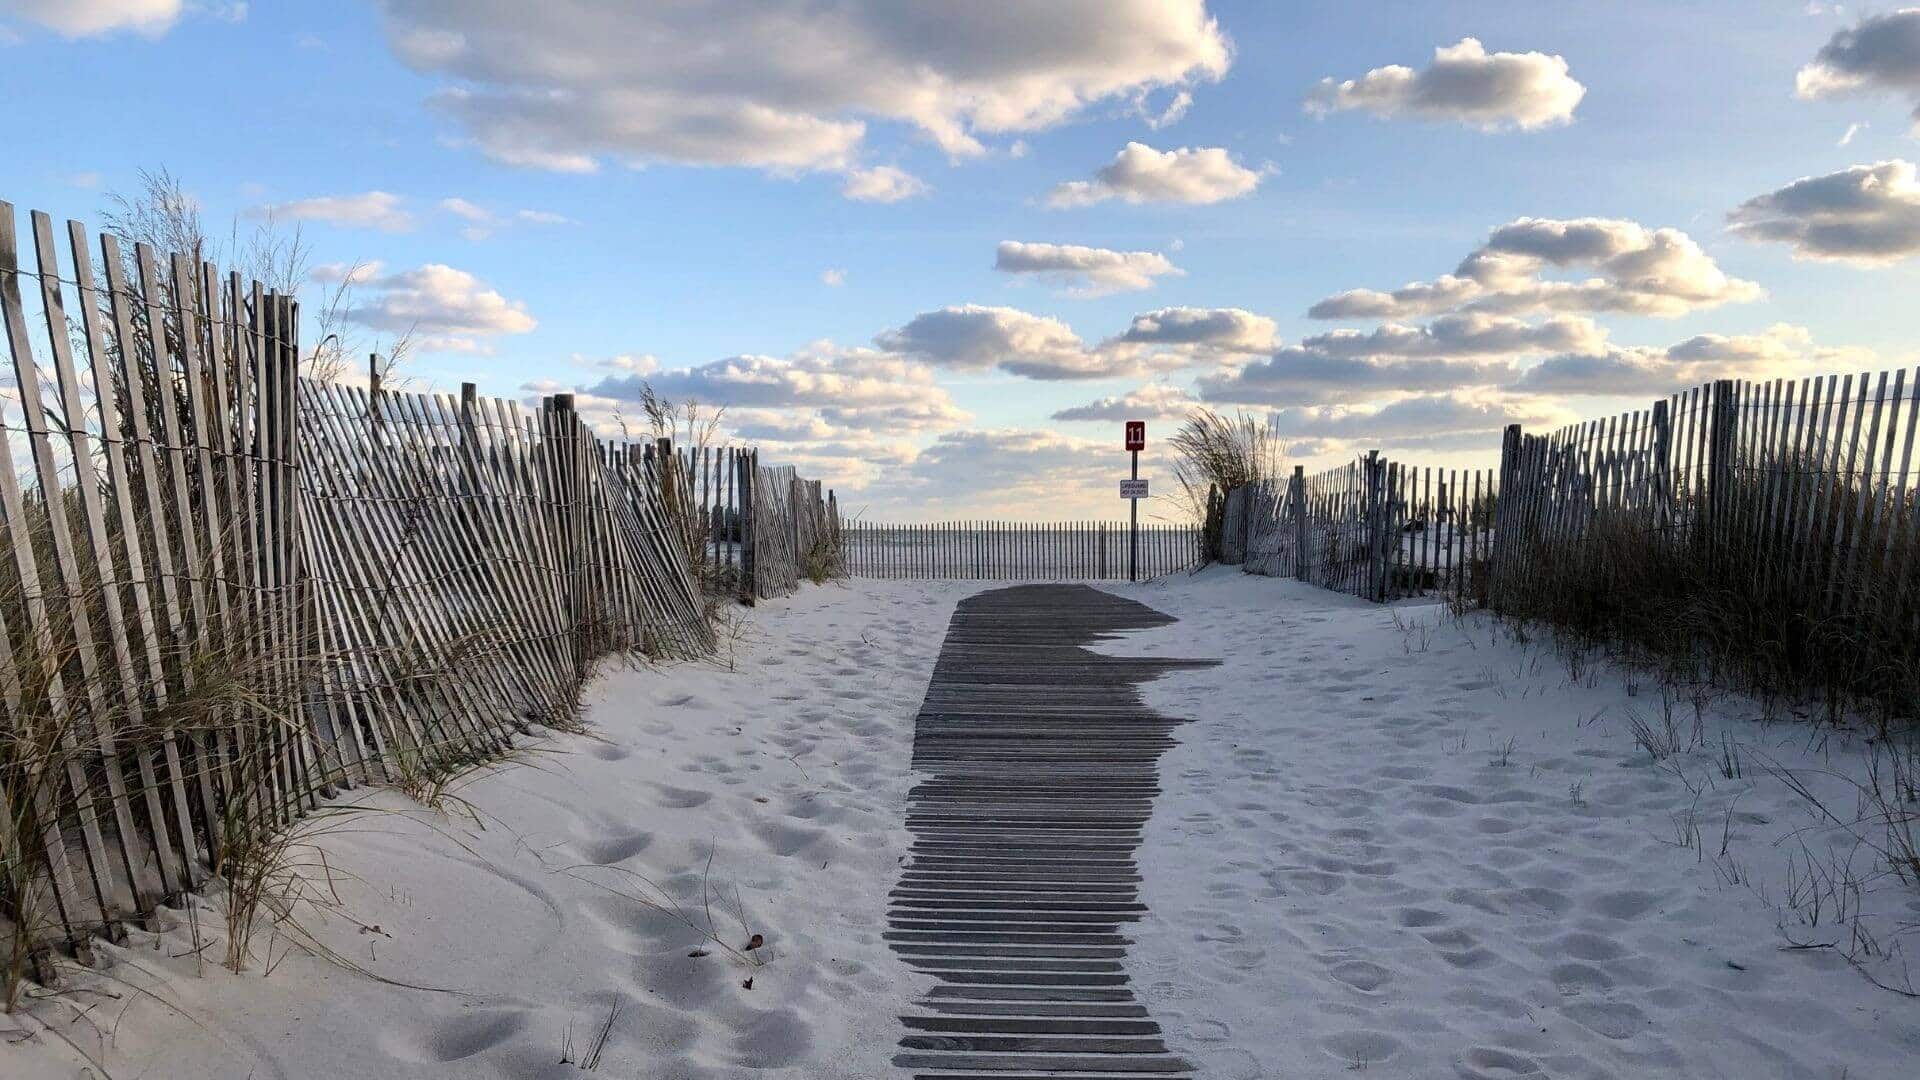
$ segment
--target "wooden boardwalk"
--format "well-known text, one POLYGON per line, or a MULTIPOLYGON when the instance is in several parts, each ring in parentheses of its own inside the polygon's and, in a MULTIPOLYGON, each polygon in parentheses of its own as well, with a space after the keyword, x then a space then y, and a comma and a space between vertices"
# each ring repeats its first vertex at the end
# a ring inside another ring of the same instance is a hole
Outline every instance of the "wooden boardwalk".
POLYGON ((894 1063, 920 1080, 1065 1076, 1086 1080, 1192 1075, 1192 1066, 1169 1051, 1124 971, 1125 927, 1142 916, 1135 851, 1159 787, 1157 766, 1176 722, 1145 707, 1134 686, 1169 670, 1214 662, 1113 658, 1084 648, 1121 630, 1162 625, 1174 620, 1145 606, 1083 585, 1029 585, 978 593, 957 606, 917 722, 913 766, 929 777, 910 794, 907 823, 915 836, 912 856, 891 896, 887 939, 908 964, 941 980, 902 1020, 907 1032, 894 1063))

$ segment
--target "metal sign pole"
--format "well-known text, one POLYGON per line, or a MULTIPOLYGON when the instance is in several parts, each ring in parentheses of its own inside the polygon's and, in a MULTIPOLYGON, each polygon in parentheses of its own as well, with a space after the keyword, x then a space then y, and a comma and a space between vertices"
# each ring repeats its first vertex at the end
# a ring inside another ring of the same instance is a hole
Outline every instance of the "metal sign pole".
MULTIPOLYGON (((1130 582, 1137 582, 1138 524, 1138 498, 1130 499, 1130 532, 1129 577, 1130 582)), ((1130 452, 1131 462, 1131 479, 1138 480, 1138 463, 1139 451, 1134 450, 1130 452)))

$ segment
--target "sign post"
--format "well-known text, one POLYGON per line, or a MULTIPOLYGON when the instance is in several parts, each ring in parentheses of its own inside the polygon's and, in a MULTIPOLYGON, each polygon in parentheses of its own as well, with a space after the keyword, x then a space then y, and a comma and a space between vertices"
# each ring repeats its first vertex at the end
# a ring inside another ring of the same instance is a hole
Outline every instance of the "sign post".
POLYGON ((1126 421, 1124 431, 1126 449, 1130 452, 1131 464, 1131 482, 1122 484, 1122 495, 1130 500, 1129 558, 1129 582, 1137 582, 1138 526, 1138 500, 1146 495, 1146 485, 1138 479, 1138 455, 1145 445, 1145 421, 1126 421))

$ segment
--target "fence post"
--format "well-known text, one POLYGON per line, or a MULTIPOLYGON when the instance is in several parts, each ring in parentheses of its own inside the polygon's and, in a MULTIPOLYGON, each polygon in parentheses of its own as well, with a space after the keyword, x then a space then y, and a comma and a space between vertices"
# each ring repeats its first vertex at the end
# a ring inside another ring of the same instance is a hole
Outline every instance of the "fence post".
POLYGON ((1301 581, 1308 580, 1307 546, 1309 535, 1307 520, 1304 465, 1295 464, 1289 495, 1294 524, 1295 578, 1301 581))
POLYGON ((556 549, 563 563, 559 568, 565 582, 566 605, 569 617, 569 633, 574 636, 576 655, 576 677, 583 677, 587 662, 587 650, 581 638, 585 628, 579 543, 577 532, 578 500, 577 448, 572 415, 574 400, 572 394, 557 394, 542 400, 543 447, 556 518, 556 549))
POLYGON ((1671 470, 1671 419, 1668 400, 1663 399, 1653 403, 1652 416, 1653 436, 1651 490, 1648 494, 1653 526, 1661 531, 1673 520, 1671 470))
POLYGON ((754 544, 754 515, 757 450, 742 450, 737 459, 739 500, 738 511, 738 527, 741 575, 740 600, 744 605, 753 606, 757 598, 756 567, 754 544))
POLYGON ((1722 379, 1713 383, 1709 428, 1706 513, 1706 534, 1710 553, 1723 538, 1720 534, 1726 528, 1725 509, 1733 491, 1738 427, 1738 395, 1735 381, 1722 379))
POLYGON ((1367 545, 1368 567, 1367 599, 1377 601, 1382 600, 1384 589, 1384 564, 1383 486, 1381 482, 1381 462, 1378 450, 1369 450, 1363 464, 1363 518, 1367 545))
MULTIPOLYGON (((1497 487, 1493 495, 1493 543, 1488 553, 1488 575, 1487 596, 1491 605, 1497 610, 1504 579, 1514 557, 1520 524, 1518 519, 1520 462, 1523 443, 1523 429, 1521 424, 1511 424, 1504 428, 1497 487)), ((1470 505, 1468 512, 1469 526, 1473 510, 1470 505)))

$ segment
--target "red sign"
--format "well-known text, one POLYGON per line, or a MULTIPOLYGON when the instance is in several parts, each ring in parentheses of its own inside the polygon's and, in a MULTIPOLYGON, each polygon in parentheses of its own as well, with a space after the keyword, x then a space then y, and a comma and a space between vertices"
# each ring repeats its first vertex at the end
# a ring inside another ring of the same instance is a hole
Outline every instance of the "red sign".
POLYGON ((1146 426, 1145 421, 1125 421, 1125 449, 1129 451, 1139 451, 1145 449, 1146 437, 1146 426))

